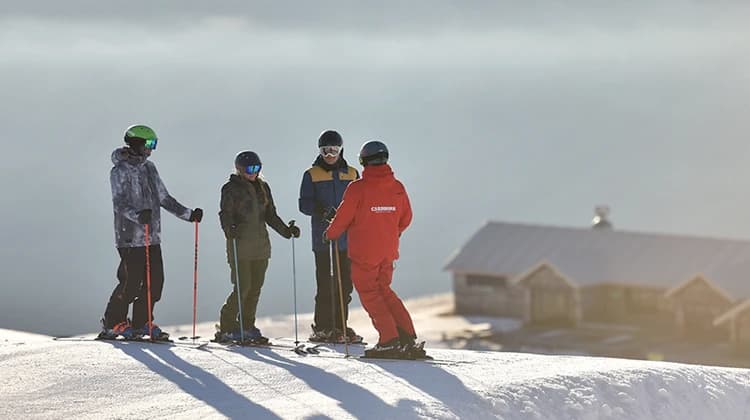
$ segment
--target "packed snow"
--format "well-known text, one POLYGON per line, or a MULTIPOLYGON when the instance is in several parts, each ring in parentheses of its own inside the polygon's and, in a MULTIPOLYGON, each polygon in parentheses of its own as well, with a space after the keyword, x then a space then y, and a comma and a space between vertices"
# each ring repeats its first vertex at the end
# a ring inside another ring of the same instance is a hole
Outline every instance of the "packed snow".
MULTIPOLYGON (((199 324, 198 333, 205 338, 179 341, 178 336, 192 334, 192 326, 173 327, 174 345, 130 342, 56 341, 51 337, 0 329, 0 418, 160 418, 407 419, 412 418, 477 419, 750 419, 750 370, 621 359, 445 349, 430 344, 429 338, 451 328, 477 328, 477 324, 449 317, 440 325, 432 315, 440 308, 427 300, 422 311, 417 304, 412 305, 416 326, 428 340, 428 352, 438 359, 436 364, 414 361, 378 361, 344 357, 344 345, 326 346, 320 355, 300 356, 287 349, 224 347, 213 342, 203 349, 195 348, 211 334, 212 323, 199 324)), ((293 317, 273 317, 259 323, 276 344, 293 345, 293 317)), ((352 323, 370 342, 375 339, 362 311, 352 311, 352 323)), ((300 337, 309 333, 309 314, 300 315, 300 337)), ((362 346, 349 346, 350 355, 361 355, 362 346)))

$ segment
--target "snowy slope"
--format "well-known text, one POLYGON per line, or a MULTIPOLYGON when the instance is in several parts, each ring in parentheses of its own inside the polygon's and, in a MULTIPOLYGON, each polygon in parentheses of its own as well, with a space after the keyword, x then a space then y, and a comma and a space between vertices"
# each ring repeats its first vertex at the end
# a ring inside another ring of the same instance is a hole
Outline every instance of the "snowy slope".
POLYGON ((441 359, 456 360, 456 364, 434 365, 417 362, 385 361, 369 362, 331 357, 299 356, 290 351, 252 348, 226 349, 217 347, 205 350, 160 344, 56 341, 43 336, 0 330, 0 418, 303 418, 307 419, 348 418, 378 419, 393 418, 614 419, 750 419, 750 374, 748 370, 614 359, 437 349, 430 352, 441 359))

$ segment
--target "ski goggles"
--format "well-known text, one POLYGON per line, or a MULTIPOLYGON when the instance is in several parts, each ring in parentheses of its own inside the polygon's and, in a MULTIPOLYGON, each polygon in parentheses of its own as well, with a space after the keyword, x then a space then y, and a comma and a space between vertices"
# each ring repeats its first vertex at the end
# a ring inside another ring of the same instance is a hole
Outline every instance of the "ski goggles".
POLYGON ((148 139, 145 139, 145 146, 146 148, 151 150, 155 150, 157 145, 157 138, 152 138, 148 139))
POLYGON ((342 147, 340 146, 323 146, 319 148, 320 152, 320 155, 324 157, 335 157, 339 155, 342 147))
POLYGON ((250 175, 257 174, 259 173, 261 169, 261 165, 249 165, 245 167, 245 172, 250 175))

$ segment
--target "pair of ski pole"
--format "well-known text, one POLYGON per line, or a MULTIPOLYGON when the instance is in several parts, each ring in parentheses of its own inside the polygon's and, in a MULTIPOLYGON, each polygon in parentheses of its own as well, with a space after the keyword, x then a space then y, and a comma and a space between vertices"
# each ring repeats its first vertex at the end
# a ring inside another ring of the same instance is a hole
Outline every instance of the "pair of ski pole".
MULTIPOLYGON (((348 340, 346 334, 346 321, 344 309, 340 262, 338 240, 334 240, 331 245, 330 272, 331 278, 333 281, 334 273, 334 257, 335 259, 336 274, 335 276, 337 280, 339 293, 340 312, 342 323, 344 337, 346 357, 349 357, 349 349, 348 340)), ((295 252, 294 237, 292 237, 292 266, 293 274, 294 318, 295 346, 299 347, 298 328, 298 322, 296 276, 296 259, 295 252)), ((294 225, 293 219, 289 225, 294 225)), ((335 305, 332 308, 335 314, 335 305)), ((236 248, 235 250, 235 259, 236 257, 236 248)))
MULTIPOLYGON (((346 336, 346 321, 344 308, 340 261, 338 240, 333 240, 331 251, 331 269, 330 273, 333 279, 334 273, 334 258, 336 270, 335 276, 338 284, 340 311, 342 323, 342 330, 345 337, 345 351, 347 358, 349 354, 349 348, 346 336)), ((193 305, 193 334, 190 338, 194 340, 198 338, 196 334, 197 304, 197 287, 199 230, 197 221, 195 221, 194 262, 193 305)), ((152 313, 150 263, 149 246, 150 239, 149 224, 145 224, 145 247, 148 313, 149 336, 152 331, 152 313)), ((244 324, 242 314, 242 304, 237 251, 237 240, 233 237, 233 248, 236 291, 237 291, 241 341, 244 341, 244 324)), ((296 278, 296 269, 295 238, 292 236, 292 255, 294 310, 295 345, 299 345, 298 330, 298 320, 296 278)), ((291 220, 289 226, 294 226, 295 221, 291 220)))
MULTIPOLYGON (((242 304, 240 280, 237 242, 237 238, 232 238, 235 281, 235 285, 238 303, 238 308, 240 328, 240 338, 241 342, 244 342, 244 322, 242 312, 242 304)), ((298 331, 298 318, 296 294, 296 261, 294 240, 296 239, 292 235, 292 255, 293 285, 294 307, 295 346, 299 346, 298 331)), ((290 228, 296 224, 295 220, 292 220, 288 223, 290 228)))
MULTIPOLYGON (((146 272, 147 294, 147 301, 148 321, 149 335, 153 340, 152 331, 152 310, 151 287, 150 252, 149 254, 150 240, 150 225, 145 223, 145 250, 146 272)), ((197 339, 196 332, 197 304, 197 297, 198 243, 199 235, 198 220, 194 221, 195 231, 194 254, 194 263, 193 306, 193 333, 191 339, 197 339)))

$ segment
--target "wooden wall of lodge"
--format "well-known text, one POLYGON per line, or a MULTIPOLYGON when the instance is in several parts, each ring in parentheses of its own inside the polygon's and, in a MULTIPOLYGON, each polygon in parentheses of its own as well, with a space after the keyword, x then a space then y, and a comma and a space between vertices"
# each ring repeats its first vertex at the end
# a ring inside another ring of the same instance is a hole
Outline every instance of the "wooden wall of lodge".
POLYGON ((545 319, 544 305, 533 305, 534 296, 540 296, 549 302, 556 293, 568 307, 562 314, 557 307, 551 308, 548 314, 552 316, 559 315, 575 323, 580 322, 608 323, 639 326, 670 331, 677 328, 686 336, 707 336, 750 344, 750 311, 736 319, 731 326, 714 327, 711 321, 731 307, 732 303, 725 300, 703 282, 693 282, 678 294, 669 298, 665 297, 666 289, 633 285, 603 284, 574 288, 567 284, 555 271, 542 267, 513 285, 507 278, 498 277, 495 287, 490 280, 493 276, 476 276, 484 278, 480 285, 470 285, 472 276, 454 274, 456 312, 460 314, 519 318, 531 324, 545 319))

